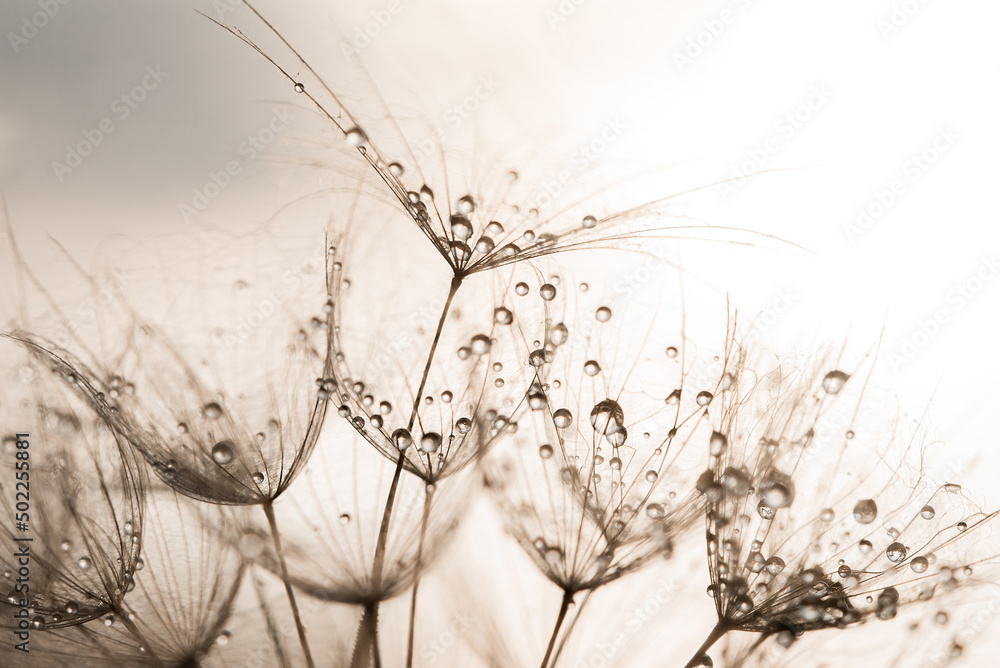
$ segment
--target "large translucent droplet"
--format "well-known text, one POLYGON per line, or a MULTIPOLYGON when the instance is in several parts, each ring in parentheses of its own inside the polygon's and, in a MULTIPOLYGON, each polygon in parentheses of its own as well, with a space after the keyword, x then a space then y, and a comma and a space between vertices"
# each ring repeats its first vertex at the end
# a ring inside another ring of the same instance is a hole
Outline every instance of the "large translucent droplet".
POLYGON ((424 434, 418 447, 419 451, 425 454, 432 454, 438 451, 442 442, 441 435, 434 432, 429 432, 424 434))
POLYGON ((825 391, 830 394, 835 394, 839 393, 846 383, 850 376, 843 371, 835 370, 826 374, 822 382, 822 385, 825 391))
POLYGON ((348 143, 353 146, 359 147, 367 143, 368 139, 365 133, 359 127, 353 127, 347 131, 345 137, 348 143))
POLYGON ((902 562, 906 557, 907 551, 905 546, 899 542, 892 542, 886 549, 886 556, 891 562, 896 563, 902 562))
POLYGON ((218 464, 225 465, 231 463, 234 457, 234 452, 231 443, 227 441, 220 441, 213 446, 212 453, 212 459, 218 464))
POLYGON ((553 413, 553 423, 558 428, 568 428, 572 423, 572 414, 567 408, 560 408, 553 413))
POLYGON ((854 519, 860 524, 870 524, 876 520, 878 513, 876 502, 872 499, 866 499, 858 502, 854 507, 853 514, 854 519))
POLYGON ((615 433, 623 427, 624 421, 624 413, 622 408, 618 402, 612 399, 608 398, 597 403, 592 410, 590 416, 590 422, 595 431, 601 434, 615 433))
POLYGON ((466 241, 472 236, 473 230, 471 222, 464 215, 453 215, 450 220, 451 232, 455 239, 462 241, 466 241))
POLYGON ((412 445, 412 437, 408 429, 402 428, 398 428, 391 434, 391 439, 396 448, 400 451, 404 451, 412 445))
POLYGON ((490 337, 486 335, 480 334, 473 337, 472 339, 470 348, 472 353, 476 355, 484 355, 490 351, 492 343, 490 337))

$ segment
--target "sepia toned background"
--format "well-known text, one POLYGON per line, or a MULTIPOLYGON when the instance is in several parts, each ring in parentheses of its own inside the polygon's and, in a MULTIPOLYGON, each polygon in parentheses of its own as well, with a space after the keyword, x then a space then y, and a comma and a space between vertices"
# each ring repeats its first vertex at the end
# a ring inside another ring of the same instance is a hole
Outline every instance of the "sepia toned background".
MULTIPOLYGON (((700 188, 685 200, 683 214, 702 224, 760 232, 759 249, 718 243, 682 246, 681 264, 739 312, 748 339, 780 354, 848 340, 862 349, 879 345, 878 382, 895 390, 911 416, 926 410, 944 445, 933 450, 938 474, 970 487, 990 506, 1000 505, 1000 445, 993 416, 1000 399, 997 328, 1000 323, 1000 235, 995 194, 1000 152, 1000 47, 995 38, 1000 6, 986 0, 958 3, 907 0, 850 0, 829 6, 781 0, 622 2, 599 0, 487 3, 434 0, 262 3, 259 7, 335 88, 344 85, 349 104, 422 118, 429 132, 413 144, 436 138, 486 160, 502 160, 506 150, 535 146, 553 175, 538 188, 630 180, 622 205, 700 188)), ((198 13, 237 26, 295 66, 254 17, 236 2, 109 2, 14 0, 0 4, 0 187, 24 254, 57 281, 62 265, 49 237, 55 238, 86 267, 95 267, 108 240, 173 238, 205 225, 239 233, 251 230, 290 201, 323 185, 334 137, 261 57, 198 13)))

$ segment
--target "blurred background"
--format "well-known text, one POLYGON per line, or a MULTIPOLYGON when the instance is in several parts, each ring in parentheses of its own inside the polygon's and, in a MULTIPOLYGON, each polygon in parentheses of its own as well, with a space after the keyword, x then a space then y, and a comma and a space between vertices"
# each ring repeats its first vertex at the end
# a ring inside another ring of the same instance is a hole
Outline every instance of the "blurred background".
MULTIPOLYGON (((932 451, 939 476, 967 485, 990 506, 1000 505, 1000 451, 993 410, 1000 400, 996 343, 1000 312, 1000 236, 995 201, 1000 135, 1000 46, 995 37, 1000 5, 990 1, 856 0, 820 5, 789 0, 651 1, 562 0, 462 3, 455 0, 362 0, 348 3, 261 2, 259 8, 357 113, 385 121, 391 113, 423 124, 427 134, 407 137, 413 147, 447 145, 480 166, 533 156, 552 174, 538 185, 600 191, 607 183, 626 184, 599 200, 606 210, 694 190, 677 201, 677 212, 697 224, 753 231, 756 247, 715 242, 680 244, 678 262, 721 300, 689 303, 687 309, 736 309, 746 338, 778 354, 804 351, 825 343, 879 351, 876 381, 895 390, 911 416, 927 413, 943 444, 932 451)), ((300 70, 291 54, 237 1, 194 2, 10 0, 0 5, 4 44, 0 46, 0 183, 10 219, 26 257, 56 283, 65 263, 50 239, 56 239, 86 268, 97 269, 108 247, 173 238, 207 227, 248 234, 289 203, 323 187, 336 164, 335 135, 263 58, 205 17, 236 25, 294 74, 300 70)))

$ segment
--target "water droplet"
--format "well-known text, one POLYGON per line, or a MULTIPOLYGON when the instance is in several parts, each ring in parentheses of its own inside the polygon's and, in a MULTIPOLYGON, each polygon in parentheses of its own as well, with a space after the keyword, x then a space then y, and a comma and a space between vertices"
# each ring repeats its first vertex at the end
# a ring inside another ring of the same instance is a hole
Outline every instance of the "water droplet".
POLYGON ((464 215, 452 215, 450 221, 451 231, 456 240, 465 241, 472 237, 473 228, 469 220, 464 215))
POLYGON ((471 420, 465 417, 461 417, 456 421, 455 426, 457 432, 462 435, 467 434, 471 429, 471 420))
POLYGON ((612 313, 611 309, 605 306, 602 306, 597 309, 595 313, 595 317, 597 321, 602 322, 607 322, 612 317, 612 313))
POLYGON ((528 294, 529 290, 528 284, 524 282, 518 282, 515 286, 515 293, 520 296, 524 296, 528 294))
POLYGON ((709 443, 710 455, 715 456, 720 456, 725 453, 728 447, 728 440, 725 435, 717 431, 713 431, 709 443))
POLYGON ((70 600, 65 603, 64 610, 67 614, 74 615, 79 612, 79 604, 75 601, 70 600))
POLYGON ((345 525, 349 524, 351 520, 350 514, 344 513, 339 516, 339 520, 340 524, 345 525))
POLYGON ((760 484, 760 494, 762 503, 774 509, 779 509, 787 507, 794 501, 795 494, 794 485, 790 476, 774 469, 765 475, 760 484))
POLYGON ((297 82, 294 85, 294 91, 297 93, 304 93, 305 89, 305 88, 304 84, 297 82))
POLYGON ((457 210, 461 213, 465 215, 472 213, 475 208, 475 202, 471 195, 463 195, 457 202, 457 210))
POLYGON ((497 307, 494 312, 494 319, 496 323, 504 325, 510 325, 513 319, 512 312, 508 309, 504 307, 497 307))
POLYGON ((654 470, 648 470, 645 475, 646 481, 651 483, 657 481, 658 477, 658 473, 654 470))
POLYGON ((550 459, 553 455, 553 450, 552 445, 544 444, 539 447, 539 456, 543 459, 550 459))
POLYGON ((213 446, 212 453, 212 457, 215 462, 223 465, 231 463, 234 457, 234 452, 231 443, 227 441, 220 441, 213 446))
POLYGON ((608 398, 597 403, 592 410, 590 416, 590 422, 595 431, 601 434, 612 434, 622 429, 624 422, 624 413, 622 408, 618 402, 612 399, 608 398))
POLYGON ((77 566, 82 570, 86 570, 90 568, 92 564, 92 562, 90 558, 86 556, 81 556, 77 561, 77 566))
POLYGON ((203 416, 207 419, 217 419, 221 417, 223 410, 219 403, 211 402, 203 405, 202 412, 203 416))
POLYGON ((671 406, 677 405, 680 403, 681 395, 681 389, 675 389, 665 400, 666 405, 671 406))
POLYGON ((966 531, 968 527, 967 523, 963 521, 961 521, 956 524, 956 528, 960 533, 966 531))
POLYGON ((830 394, 838 394, 851 376, 842 371, 835 370, 826 374, 822 382, 823 389, 830 394))
POLYGON ((388 165, 388 170, 392 175, 397 177, 401 176, 404 172, 404 168, 401 164, 397 162, 393 162, 388 165))
POLYGON ((582 223, 583 228, 590 229, 594 228, 597 224, 597 218, 591 215, 583 216, 582 223))
POLYGON ((504 230, 503 226, 499 222, 495 221, 491 221, 487 226, 485 232, 489 235, 495 237, 503 234, 504 230))
POLYGON ((760 517, 766 520, 770 520, 774 518, 776 514, 776 510, 766 505, 762 499, 758 505, 757 509, 760 517))
POLYGON ((472 338, 470 349, 473 354, 478 355, 484 355, 490 351, 492 343, 490 337, 480 333, 472 338))
POLYGON ((601 370, 600 366, 597 361, 593 360, 588 360, 584 365, 584 371, 586 375, 590 376, 594 376, 598 374, 601 370))
POLYGON ((923 573, 928 570, 929 564, 929 560, 925 557, 919 556, 912 559, 910 563, 911 570, 916 573, 923 573))
POLYGON ((866 499, 858 502, 855 506, 853 512, 854 519, 860 524, 870 524, 876 520, 878 513, 876 502, 872 499, 866 499))
POLYGON ((265 479, 265 477, 263 473, 259 471, 252 473, 252 479, 255 484, 259 485, 263 483, 265 479))
POLYGON ((557 293, 556 287, 549 283, 545 283, 540 287, 539 294, 543 300, 548 301, 552 301, 555 297, 557 293))
POLYGON ((425 454, 432 454, 438 451, 441 445, 442 440, 440 434, 433 432, 429 432, 424 434, 418 447, 419 451, 425 454))
POLYGON ((475 250, 485 255, 491 252, 495 247, 495 243, 491 237, 483 236, 477 241, 475 250))
POLYGON ((938 625, 943 625, 948 623, 949 617, 947 613, 943 611, 939 611, 935 616, 935 623, 940 624, 938 625))
POLYGON ((872 543, 866 539, 862 539, 858 545, 859 550, 862 554, 866 554, 870 553, 873 548, 872 543))
POLYGON ((69 540, 63 540, 60 544, 60 549, 66 553, 72 549, 73 543, 69 540))
POLYGON ((358 127, 353 127, 346 132, 345 138, 349 144, 356 147, 360 147, 367 143, 368 139, 365 133, 358 127))
POLYGON ((820 516, 821 521, 828 522, 832 522, 835 518, 835 511, 831 508, 826 508, 821 511, 820 516))
POLYGON ((567 326, 563 323, 556 324, 549 333, 549 342, 554 346, 559 346, 564 344, 568 339, 569 334, 567 326))
POLYGON ((700 406, 706 406, 710 404, 714 398, 713 393, 706 391, 700 391, 696 396, 696 403, 700 406))
POLYGON ((901 543, 897 542, 892 542, 886 549, 886 556, 891 562, 896 563, 902 562, 906 557, 907 551, 905 546, 901 543))
POLYGON ((409 431, 404 428, 398 428, 391 434, 391 439, 396 448, 401 451, 404 451, 412 445, 412 437, 409 431))
POLYGON ((920 510, 920 515, 923 519, 928 520, 933 519, 935 515, 935 510, 931 505, 926 505, 920 510))
POLYGON ((567 408, 560 408, 553 413, 553 423, 558 428, 568 428, 572 423, 572 414, 567 408))
POLYGON ((785 563, 784 560, 777 556, 773 556, 765 561, 765 569, 769 574, 773 576, 777 575, 783 571, 785 567, 785 563))

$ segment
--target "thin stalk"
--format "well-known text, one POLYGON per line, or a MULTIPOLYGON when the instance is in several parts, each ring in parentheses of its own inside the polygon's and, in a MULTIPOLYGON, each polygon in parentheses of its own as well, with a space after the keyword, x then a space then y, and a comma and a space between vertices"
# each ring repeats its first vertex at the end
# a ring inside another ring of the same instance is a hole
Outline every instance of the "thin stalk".
POLYGON ((411 598, 406 668, 412 668, 418 591, 421 579, 423 563, 423 553, 425 537, 429 523, 431 503, 434 493, 434 485, 428 485, 425 495, 416 559, 414 570, 414 581, 411 598))
POLYGON ((377 627, 378 601, 365 604, 360 621, 350 668, 368 668, 370 658, 375 668, 382 668, 378 646, 377 627))
POLYGON ((701 646, 695 653, 684 668, 697 668, 700 664, 699 662, 704 654, 720 639, 729 631, 729 627, 719 622, 713 629, 701 646))
MULTIPOLYGON (((400 480, 405 461, 405 454, 401 450, 397 457, 395 470, 390 486, 382 518, 373 561, 372 578, 372 591, 377 594, 381 586, 382 574, 384 567, 390 522, 400 480)), ((412 430, 437 348, 453 300, 463 280, 462 276, 455 276, 451 283, 448 296, 444 305, 422 374, 421 380, 416 393, 407 429, 412 430)), ((377 643, 374 639, 377 635, 377 616, 379 604, 377 600, 367 606, 359 624, 359 639, 366 623, 371 625, 370 631, 375 644, 376 668, 378 668, 377 657, 377 643)), ((360 642, 356 644, 351 664, 356 667, 360 642)))
POLYGON ((302 622, 295 596, 291 583, 282 547, 279 533, 273 509, 273 502, 269 500, 262 505, 269 524, 274 545, 278 558, 283 582, 292 612, 298 635, 308 668, 316 668, 313 660, 306 636, 305 628, 302 622))
POLYGON ((290 665, 281 642, 281 639, 276 627, 259 582, 255 576, 251 573, 251 577, 258 600, 261 613, 265 620, 268 634, 275 649, 276 656, 282 668, 289 668, 290 665))
POLYGON ((570 606, 573 602, 574 592, 565 590, 559 612, 548 644, 547 649, 541 664, 541 668, 547 668, 551 656, 561 627, 564 621, 570 606))
POLYGON ((591 598, 595 590, 593 589, 588 589, 582 601, 576 606, 575 613, 572 619, 569 623, 552 657, 551 661, 553 666, 557 663, 560 656, 567 642, 582 614, 585 607, 591 598))

